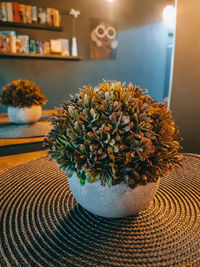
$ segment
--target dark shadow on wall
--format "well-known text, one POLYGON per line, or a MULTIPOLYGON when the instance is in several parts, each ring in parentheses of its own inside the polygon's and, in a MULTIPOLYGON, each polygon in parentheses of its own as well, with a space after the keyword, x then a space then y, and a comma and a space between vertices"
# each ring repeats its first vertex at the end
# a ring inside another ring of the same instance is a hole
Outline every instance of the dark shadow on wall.
POLYGON ((171 104, 170 106, 176 123, 180 129, 180 134, 183 138, 182 147, 183 145, 183 151, 189 153, 195 153, 200 154, 200 104, 200 45, 199 32, 200 18, 199 14, 200 4, 200 0, 189 1, 183 0, 181 1, 177 1, 177 16, 176 39, 175 49, 174 70, 172 89, 171 104))

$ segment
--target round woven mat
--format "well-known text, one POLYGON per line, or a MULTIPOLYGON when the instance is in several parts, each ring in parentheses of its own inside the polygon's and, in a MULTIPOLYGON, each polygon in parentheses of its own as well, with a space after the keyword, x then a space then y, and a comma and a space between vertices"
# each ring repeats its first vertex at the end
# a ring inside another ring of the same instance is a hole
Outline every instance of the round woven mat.
POLYGON ((84 209, 74 200, 68 186, 66 175, 59 171, 55 163, 49 162, 47 156, 10 169, 0 174, 1 180, 0 223, 1 235, 0 266, 134 266, 200 266, 200 157, 193 155, 184 155, 184 164, 182 169, 162 179, 158 192, 147 209, 134 216, 120 219, 107 219, 95 216, 84 209))

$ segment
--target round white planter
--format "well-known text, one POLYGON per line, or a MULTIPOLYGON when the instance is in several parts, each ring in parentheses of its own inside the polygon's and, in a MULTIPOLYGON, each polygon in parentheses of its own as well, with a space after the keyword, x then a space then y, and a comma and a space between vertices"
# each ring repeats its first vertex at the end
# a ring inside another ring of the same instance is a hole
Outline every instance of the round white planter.
POLYGON ((12 121, 18 124, 31 123, 33 123, 39 120, 41 116, 42 112, 42 107, 38 105, 32 105, 34 106, 22 108, 18 107, 14 108, 16 107, 9 106, 8 109, 8 115, 11 121, 12 121))
POLYGON ((139 185, 133 189, 128 188, 126 184, 124 183, 111 187, 107 186, 101 186, 99 180, 92 184, 86 182, 84 186, 80 186, 80 180, 74 172, 74 175, 70 178, 68 180, 71 191, 73 195, 79 204, 87 210, 97 215, 104 217, 110 218, 114 218, 123 217, 138 213, 142 209, 146 208, 151 200, 152 200, 156 192, 159 185, 160 179, 155 183, 149 183, 145 185, 139 185))

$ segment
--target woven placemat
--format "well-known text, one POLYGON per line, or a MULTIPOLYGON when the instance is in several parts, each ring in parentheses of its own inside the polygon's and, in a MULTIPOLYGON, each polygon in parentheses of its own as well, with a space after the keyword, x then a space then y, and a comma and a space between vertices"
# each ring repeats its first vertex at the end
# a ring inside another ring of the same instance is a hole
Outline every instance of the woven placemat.
POLYGON ((0 221, 1 237, 0 262, 1 266, 134 266, 200 266, 200 157, 193 155, 184 155, 184 161, 183 168, 176 173, 171 174, 162 179, 158 192, 146 210, 142 211, 137 215, 119 219, 107 219, 93 215, 76 203, 68 187, 66 175, 59 171, 55 163, 49 162, 47 156, 12 168, 0 173, 1 181, 0 221))
POLYGON ((48 133, 51 129, 51 125, 50 120, 51 116, 46 116, 46 113, 38 122, 31 124, 16 124, 10 121, 9 118, 0 118, 0 139, 15 138, 24 138, 39 137, 47 135, 48 133))

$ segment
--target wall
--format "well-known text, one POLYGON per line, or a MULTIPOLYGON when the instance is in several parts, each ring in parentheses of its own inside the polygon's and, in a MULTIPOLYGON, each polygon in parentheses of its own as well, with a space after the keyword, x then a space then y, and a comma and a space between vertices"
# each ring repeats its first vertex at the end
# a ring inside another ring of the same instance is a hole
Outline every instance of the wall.
MULTIPOLYGON (((65 12, 72 7, 81 11, 81 16, 78 18, 76 26, 77 32, 79 53, 84 56, 84 60, 79 62, 67 61, 24 59, 6 59, 0 58, 0 88, 12 80, 20 78, 28 79, 37 83, 41 87, 48 98, 48 103, 44 109, 50 109, 58 105, 72 93, 74 93, 85 84, 89 83, 94 85, 102 81, 102 79, 113 79, 135 83, 139 85, 143 88, 148 88, 151 96, 163 101, 166 68, 167 44, 167 32, 162 23, 162 11, 167 2, 163 3, 163 0, 129 0, 117 1, 111 4, 104 0, 62 0, 58 1, 46 0, 41 4, 47 7, 55 7, 65 12), (119 43, 116 60, 90 60, 89 56, 90 18, 98 18, 117 22, 119 33, 118 37, 119 43)), ((62 16, 62 22, 65 28, 64 32, 55 32, 13 28, 17 33, 29 35, 31 39, 46 40, 60 38, 72 38, 71 30, 72 26, 70 16, 62 16)), ((33 5, 41 6, 40 0, 29 0, 28 2, 33 5)), ((6 108, 0 106, 0 112, 6 112, 6 108)), ((28 3, 24 1, 19 1, 22 3, 28 3)))
POLYGON ((174 70, 171 103, 171 108, 176 122, 180 129, 180 134, 185 139, 182 143, 185 152, 196 153, 200 153, 200 77, 200 4, 200 0, 195 0, 191 1, 185 0, 178 0, 177 5, 177 25, 176 34, 175 53, 174 70))

